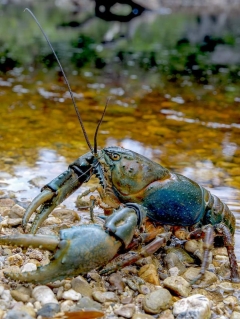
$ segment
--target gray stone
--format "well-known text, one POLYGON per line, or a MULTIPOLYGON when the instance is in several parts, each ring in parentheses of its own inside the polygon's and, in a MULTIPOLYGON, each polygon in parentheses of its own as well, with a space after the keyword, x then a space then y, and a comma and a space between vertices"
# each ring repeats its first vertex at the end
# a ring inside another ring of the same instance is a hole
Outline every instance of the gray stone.
POLYGON ((118 298, 116 294, 113 292, 106 292, 98 291, 94 291, 92 295, 93 299, 98 302, 102 303, 107 302, 118 302, 118 298))
POLYGON ((121 316, 125 318, 131 318, 133 315, 135 311, 135 305, 133 304, 130 304, 122 306, 114 311, 115 314, 119 316, 121 316))
POLYGON ((54 315, 60 311, 60 306, 58 304, 54 303, 46 303, 48 304, 44 304, 42 308, 37 311, 37 315, 39 316, 46 317, 54 317, 54 315))
POLYGON ((211 316, 210 306, 210 302, 207 297, 204 296, 199 294, 196 294, 178 301, 174 303, 173 309, 173 313, 176 318, 179 319, 209 319, 211 316))
POLYGON ((188 297, 191 291, 191 288, 189 283, 183 278, 179 276, 172 276, 167 278, 163 281, 163 283, 164 287, 168 289, 178 296, 187 297, 188 297))
POLYGON ((10 210, 8 217, 11 218, 22 218, 25 212, 25 209, 19 205, 17 204, 15 204, 10 210))
POLYGON ((32 319, 34 318, 27 313, 27 312, 19 310, 20 309, 15 309, 8 311, 8 312, 5 318, 6 319, 32 319))
POLYGON ((93 290, 92 289, 88 282, 83 278, 83 277, 79 276, 75 278, 71 281, 72 289, 73 289, 77 292, 81 294, 82 296, 91 297, 92 295, 93 290))
POLYGON ((167 289, 162 288, 157 290, 156 290, 145 296, 145 298, 143 300, 143 309, 148 313, 153 314, 157 314, 164 310, 165 310, 172 306, 173 303, 171 294, 170 293, 167 289))
POLYGON ((74 311, 76 311, 80 309, 91 310, 102 310, 102 305, 99 303, 93 300, 88 297, 82 297, 78 302, 75 308, 74 307, 74 311))

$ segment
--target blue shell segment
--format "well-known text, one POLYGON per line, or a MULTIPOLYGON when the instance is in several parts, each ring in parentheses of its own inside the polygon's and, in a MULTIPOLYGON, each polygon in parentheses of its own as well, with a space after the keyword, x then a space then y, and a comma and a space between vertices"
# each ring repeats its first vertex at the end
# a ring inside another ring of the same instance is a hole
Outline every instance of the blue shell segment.
POLYGON ((142 204, 147 208, 148 212, 147 216, 152 219, 163 224, 176 225, 188 226, 193 225, 202 219, 204 215, 205 210, 205 206, 202 189, 199 185, 185 177, 176 173, 177 180, 169 182, 162 187, 160 186, 151 190, 144 200, 142 204))

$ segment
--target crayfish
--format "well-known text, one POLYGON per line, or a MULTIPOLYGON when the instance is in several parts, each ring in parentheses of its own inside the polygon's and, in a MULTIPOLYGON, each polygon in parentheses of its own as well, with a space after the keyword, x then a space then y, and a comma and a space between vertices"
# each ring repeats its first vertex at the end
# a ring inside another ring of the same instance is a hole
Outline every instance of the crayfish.
MULTIPOLYGON (((156 223, 173 226, 184 226, 188 231, 188 238, 202 238, 204 251, 202 265, 198 279, 202 277, 207 266, 208 254, 217 238, 222 237, 224 246, 226 246, 229 258, 231 274, 231 281, 239 282, 238 266, 234 250, 235 217, 226 205, 217 197, 193 181, 182 175, 174 173, 143 156, 132 151, 118 147, 109 147, 98 150, 97 145, 97 133, 105 112, 106 106, 95 133, 93 148, 89 141, 79 112, 75 104, 72 92, 58 58, 56 57, 67 84, 90 152, 81 156, 70 165, 67 170, 46 185, 29 206, 23 218, 23 228, 25 229, 33 213, 37 210, 36 216, 30 230, 32 234, 0 238, 1 243, 33 245, 49 249, 58 249, 51 263, 32 272, 18 274, 10 273, 4 274, 14 279, 23 281, 44 282, 50 281, 87 272, 92 269, 103 266, 115 256, 122 247, 127 248, 133 239, 135 231, 144 221, 146 216, 156 223), (114 213, 107 218, 103 227, 96 225, 84 225, 60 231, 60 238, 34 235, 43 222, 57 205, 58 205, 84 183, 89 181, 93 174, 98 178, 101 198, 104 203, 115 209, 114 213)), ((146 246, 146 250, 139 255, 153 253, 170 238, 169 232, 166 237, 159 237, 146 246)))

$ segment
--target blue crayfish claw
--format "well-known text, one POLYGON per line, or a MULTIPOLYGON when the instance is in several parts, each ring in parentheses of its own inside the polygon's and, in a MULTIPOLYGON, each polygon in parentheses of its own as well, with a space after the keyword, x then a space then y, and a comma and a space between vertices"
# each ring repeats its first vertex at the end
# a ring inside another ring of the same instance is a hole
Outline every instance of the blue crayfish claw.
POLYGON ((27 209, 23 217, 22 225, 24 229, 25 229, 28 222, 33 213, 38 209, 36 216, 32 224, 30 232, 33 234, 35 234, 37 230, 52 211, 55 207, 61 203, 78 188, 84 183, 88 181, 91 176, 94 172, 94 168, 93 164, 94 158, 91 153, 86 153, 70 165, 69 168, 49 183, 43 187, 42 191, 32 202, 27 209))
MULTIPOLYGON (((47 265, 39 267, 36 271, 26 272, 21 273, 5 272, 4 275, 14 280, 25 282, 41 283, 43 284, 86 273, 91 270, 107 264, 117 253, 122 244, 122 243, 112 236, 106 233, 101 226, 95 225, 81 225, 81 226, 65 229, 60 231, 60 239, 55 238, 55 242, 53 245, 57 246, 57 250, 51 262, 47 265)), ((41 238, 40 246, 42 242, 42 237, 44 237, 47 244, 48 240, 48 236, 35 235, 35 247, 37 247, 38 238, 41 238)), ((8 236, 2 244, 15 244, 13 236, 8 236)), ((20 235, 24 237, 26 238, 30 235, 20 235)))

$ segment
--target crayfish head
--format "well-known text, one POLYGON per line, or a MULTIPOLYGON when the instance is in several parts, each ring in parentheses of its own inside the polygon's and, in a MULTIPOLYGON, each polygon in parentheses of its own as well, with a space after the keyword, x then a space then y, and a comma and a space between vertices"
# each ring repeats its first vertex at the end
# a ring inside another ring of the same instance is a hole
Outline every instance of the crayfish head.
POLYGON ((99 161, 104 170, 106 178, 109 181, 120 196, 130 196, 140 192, 145 189, 148 185, 157 180, 167 178, 165 177, 169 175, 169 171, 158 164, 141 155, 130 150, 125 149, 120 147, 108 147, 99 151, 99 161))

